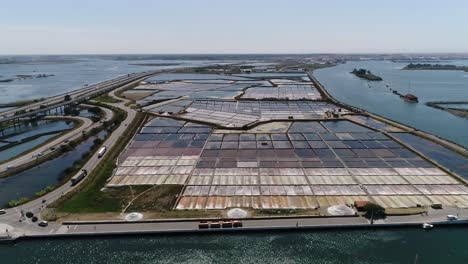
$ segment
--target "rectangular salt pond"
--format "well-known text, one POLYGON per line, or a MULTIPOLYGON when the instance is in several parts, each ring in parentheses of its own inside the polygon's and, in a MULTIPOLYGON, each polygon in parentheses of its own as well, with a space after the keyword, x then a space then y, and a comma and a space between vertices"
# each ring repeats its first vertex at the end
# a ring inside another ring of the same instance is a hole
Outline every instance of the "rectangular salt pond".
POLYGON ((414 135, 410 133, 391 133, 395 137, 419 151, 433 160, 446 167, 468 180, 468 158, 463 156, 440 145, 436 143, 422 138, 414 135))
MULTIPOLYGON (((147 122, 122 155, 122 162, 108 186, 171 184, 186 185, 176 207, 180 209, 222 209, 234 206, 257 208, 298 208, 311 209, 322 206, 352 203, 357 200, 368 200, 372 198, 388 208, 407 207, 417 203, 426 203, 431 200, 422 198, 424 194, 435 197, 468 196, 468 189, 446 173, 432 166, 418 167, 421 158, 384 135, 347 121, 329 122, 293 122, 269 123, 246 131, 214 130, 211 126, 167 118, 156 118, 147 122)), ((223 109, 236 112, 239 108, 260 111, 256 106, 262 105, 254 102, 246 104, 237 104, 235 110, 230 103, 217 105, 223 109)), ((438 198, 450 203, 455 202, 446 198, 438 198)))

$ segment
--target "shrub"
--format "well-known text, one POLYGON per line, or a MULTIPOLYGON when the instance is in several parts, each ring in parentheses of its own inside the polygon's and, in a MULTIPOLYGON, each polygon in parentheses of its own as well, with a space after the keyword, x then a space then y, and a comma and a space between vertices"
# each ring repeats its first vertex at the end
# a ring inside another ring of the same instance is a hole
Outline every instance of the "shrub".
POLYGON ((30 199, 26 197, 23 197, 17 200, 11 200, 8 202, 8 206, 10 207, 14 207, 28 202, 30 199))
POLYGON ((33 216, 31 220, 33 222, 37 222, 38 220, 37 216, 33 216))
POLYGON ((95 140, 94 138, 93 144, 96 146, 101 144, 102 143, 102 139, 100 138, 96 138, 95 140))
POLYGON ((34 216, 34 214, 33 213, 28 211, 29 212, 25 212, 27 213, 25 214, 27 218, 30 218, 34 216))
POLYGON ((377 204, 373 203, 368 203, 363 207, 364 211, 366 211, 365 217, 369 219, 381 219, 385 218, 385 209, 381 206, 377 204))

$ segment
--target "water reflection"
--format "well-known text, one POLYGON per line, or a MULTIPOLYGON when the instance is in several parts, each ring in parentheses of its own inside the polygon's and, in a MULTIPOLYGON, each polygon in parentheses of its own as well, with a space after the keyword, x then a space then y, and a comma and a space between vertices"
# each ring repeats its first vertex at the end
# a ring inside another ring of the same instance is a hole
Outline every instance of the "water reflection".
POLYGON ((81 143, 73 150, 52 160, 45 162, 40 165, 18 174, 4 179, 0 179, 0 205, 8 203, 11 199, 18 199, 22 197, 29 197, 48 186, 57 184, 66 176, 63 171, 67 168, 73 165, 74 162, 80 159, 87 152, 91 149, 94 139, 98 137, 102 139, 106 136, 107 132, 101 131, 97 136, 91 137, 81 143))

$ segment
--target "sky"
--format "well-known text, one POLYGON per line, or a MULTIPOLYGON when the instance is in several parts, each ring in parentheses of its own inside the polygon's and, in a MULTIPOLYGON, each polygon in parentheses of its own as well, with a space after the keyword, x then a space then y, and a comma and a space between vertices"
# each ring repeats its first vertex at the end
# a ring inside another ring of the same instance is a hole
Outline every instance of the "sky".
POLYGON ((269 0, 93 0, 0 0, 0 54, 152 54, 289 53, 407 53, 452 52, 468 53, 468 0, 395 0, 387 1, 365 0, 269 0))

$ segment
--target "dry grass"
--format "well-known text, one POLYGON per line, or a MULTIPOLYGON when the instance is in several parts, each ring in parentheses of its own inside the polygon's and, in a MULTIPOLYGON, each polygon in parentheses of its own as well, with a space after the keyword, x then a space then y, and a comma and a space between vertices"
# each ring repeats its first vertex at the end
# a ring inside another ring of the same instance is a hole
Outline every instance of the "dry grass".
POLYGON ((409 215, 420 214, 427 211, 425 208, 421 207, 416 207, 412 208, 387 208, 385 209, 385 213, 388 215, 409 215))

